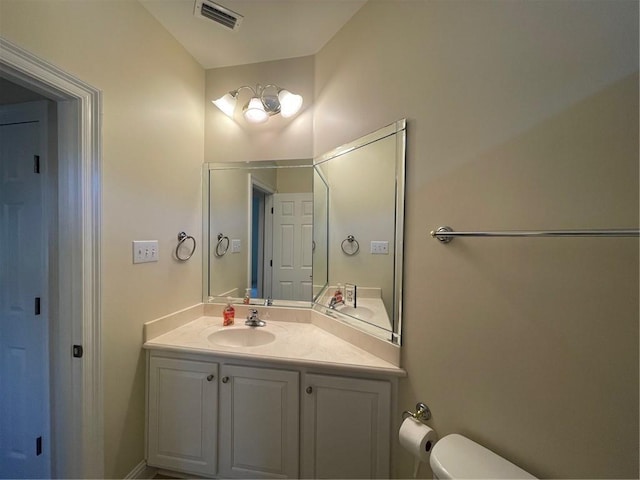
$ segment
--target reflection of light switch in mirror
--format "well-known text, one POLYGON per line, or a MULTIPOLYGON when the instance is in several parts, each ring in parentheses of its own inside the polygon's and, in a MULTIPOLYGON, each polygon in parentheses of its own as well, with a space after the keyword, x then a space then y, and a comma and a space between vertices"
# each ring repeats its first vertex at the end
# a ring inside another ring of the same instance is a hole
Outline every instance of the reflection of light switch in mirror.
POLYGON ((387 241, 371 241, 371 245, 370 252, 372 254, 388 254, 388 246, 389 242, 387 241))
POLYGON ((241 248, 241 240, 239 239, 232 239, 231 244, 231 251, 232 253, 236 253, 240 252, 241 248))

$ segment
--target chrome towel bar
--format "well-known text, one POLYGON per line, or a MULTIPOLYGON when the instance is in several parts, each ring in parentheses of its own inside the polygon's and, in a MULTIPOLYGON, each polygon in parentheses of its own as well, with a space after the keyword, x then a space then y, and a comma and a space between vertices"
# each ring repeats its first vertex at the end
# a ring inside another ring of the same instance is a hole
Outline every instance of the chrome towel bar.
POLYGON ((606 229, 600 230, 596 229, 586 230, 556 230, 534 231, 492 231, 478 232, 470 231, 458 232, 447 226, 443 226, 431 232, 431 236, 437 239, 443 243, 448 243, 455 237, 640 237, 640 229, 606 229))

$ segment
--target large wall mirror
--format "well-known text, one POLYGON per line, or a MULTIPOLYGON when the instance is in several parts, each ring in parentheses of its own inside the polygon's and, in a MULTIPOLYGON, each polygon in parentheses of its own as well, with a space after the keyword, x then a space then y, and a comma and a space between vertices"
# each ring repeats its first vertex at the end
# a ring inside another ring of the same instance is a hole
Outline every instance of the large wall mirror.
MULTIPOLYGON (((327 314, 336 315, 373 334, 399 344, 401 328, 405 166, 406 134, 406 122, 401 120, 314 159, 315 184, 327 184, 328 206, 327 286, 315 299, 315 308, 327 314), (343 301, 335 303, 335 292, 339 289, 343 301)), ((324 191, 318 188, 316 197, 319 204, 324 204, 324 191)))
POLYGON ((304 307, 316 309, 394 343, 400 343, 402 300, 402 255, 404 215, 405 121, 401 120, 312 160, 214 163, 204 165, 204 242, 207 253, 204 260, 204 293, 207 301, 224 302, 228 296, 236 303, 241 303, 247 289, 251 298, 250 304, 304 307), (339 284, 344 291, 345 302, 332 302, 339 284))
POLYGON ((205 294, 214 301, 226 301, 227 296, 240 303, 248 292, 252 304, 270 304, 282 306, 311 306, 314 291, 321 292, 327 280, 320 280, 320 269, 314 278, 323 284, 314 288, 313 261, 314 250, 313 233, 314 203, 313 195, 314 181, 312 159, 295 161, 228 163, 205 164, 205 232, 208 232, 208 254, 205 264, 205 294))

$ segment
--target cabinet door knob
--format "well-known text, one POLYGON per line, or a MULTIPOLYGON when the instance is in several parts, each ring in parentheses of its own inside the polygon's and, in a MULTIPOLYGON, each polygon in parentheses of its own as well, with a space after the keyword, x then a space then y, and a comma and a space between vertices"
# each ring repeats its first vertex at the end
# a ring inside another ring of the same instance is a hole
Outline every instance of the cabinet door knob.
POLYGON ((313 390, 312 386, 308 386, 306 389, 306 393, 309 394, 310 394, 314 391, 313 390))
POLYGON ((206 377, 207 381, 211 382, 215 377, 213 374, 210 374, 206 377))
POLYGON ((225 383, 227 383, 229 381, 229 377, 227 376, 226 376, 222 378, 222 382, 225 383))

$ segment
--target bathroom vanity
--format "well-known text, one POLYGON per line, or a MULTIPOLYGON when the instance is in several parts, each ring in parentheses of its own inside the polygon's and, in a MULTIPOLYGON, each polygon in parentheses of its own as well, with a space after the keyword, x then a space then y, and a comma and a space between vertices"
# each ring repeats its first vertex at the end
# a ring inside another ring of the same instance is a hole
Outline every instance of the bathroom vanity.
POLYGON ((359 347, 371 348, 371 338, 310 310, 260 309, 275 318, 285 310, 289 321, 268 320, 266 327, 250 328, 244 326, 242 312, 236 319, 236 327, 223 327, 220 316, 204 316, 147 341, 144 346, 147 351, 147 464, 171 471, 210 477, 241 478, 389 478, 391 435, 396 423, 391 417, 394 408, 398 379, 406 373, 394 364, 359 347))
POLYGON ((145 347, 147 354, 147 464, 174 472, 220 478, 388 478, 390 474, 390 444, 401 421, 396 404, 397 380, 406 374, 400 366, 405 151, 406 121, 400 120, 316 158, 299 161, 233 162, 204 165, 203 204, 206 252, 203 256, 203 302, 198 315, 185 319, 183 313, 149 323, 171 326, 145 325, 145 347), (339 281, 357 285, 359 301, 330 303, 339 281), (221 309, 229 296, 236 309, 236 327, 222 327, 221 309), (267 326, 251 328, 243 325, 248 308, 258 308, 267 326), (237 305, 249 285, 251 289, 250 305, 237 305), (346 224, 339 218, 359 218, 355 224, 346 224))

